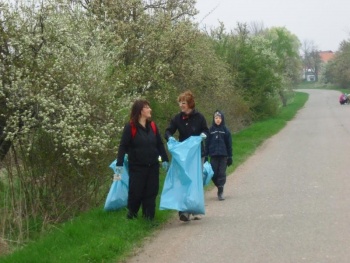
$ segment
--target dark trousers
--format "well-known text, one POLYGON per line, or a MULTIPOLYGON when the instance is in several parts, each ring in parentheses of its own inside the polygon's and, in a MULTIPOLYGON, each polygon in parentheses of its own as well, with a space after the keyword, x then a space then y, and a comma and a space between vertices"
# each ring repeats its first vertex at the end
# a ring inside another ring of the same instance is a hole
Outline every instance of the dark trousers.
POLYGON ((148 219, 153 219, 155 215, 156 200, 159 190, 159 162, 154 165, 150 166, 129 165, 129 181, 128 204, 128 218, 138 217, 136 216, 142 204, 142 216, 148 219))
POLYGON ((214 174, 212 178, 212 180, 216 187, 222 187, 225 185, 226 181, 226 175, 227 161, 227 157, 225 156, 212 156, 210 159, 210 161, 214 174))

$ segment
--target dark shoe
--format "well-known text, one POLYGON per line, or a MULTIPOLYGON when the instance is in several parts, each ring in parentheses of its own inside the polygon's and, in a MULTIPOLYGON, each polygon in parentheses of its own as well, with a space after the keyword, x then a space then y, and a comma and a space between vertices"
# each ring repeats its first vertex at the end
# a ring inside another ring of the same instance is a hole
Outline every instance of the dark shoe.
POLYGON ((152 216, 147 216, 143 215, 143 218, 146 220, 151 221, 155 218, 152 216))
POLYGON ((224 197, 223 194, 223 188, 224 190, 223 186, 219 186, 218 189, 217 195, 219 200, 221 201, 226 199, 224 197))
POLYGON ((127 215, 127 219, 132 219, 137 218, 137 214, 132 213, 128 212, 127 215))
POLYGON ((200 214, 192 214, 193 218, 193 220, 201 220, 202 218, 200 214))
POLYGON ((218 193, 218 197, 219 201, 221 201, 225 200, 225 198, 223 194, 224 193, 220 193, 219 195, 218 193))
POLYGON ((190 218, 189 213, 181 212, 183 213, 179 213, 179 218, 180 220, 185 222, 190 221, 190 218))

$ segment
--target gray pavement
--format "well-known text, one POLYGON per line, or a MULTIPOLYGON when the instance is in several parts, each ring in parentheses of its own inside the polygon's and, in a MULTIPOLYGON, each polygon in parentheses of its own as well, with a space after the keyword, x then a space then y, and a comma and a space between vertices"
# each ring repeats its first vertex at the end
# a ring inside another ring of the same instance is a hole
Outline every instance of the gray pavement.
POLYGON ((350 105, 340 106, 338 102, 339 92, 322 90, 301 90, 310 94, 309 100, 296 116, 281 132, 269 139, 243 164, 228 178, 225 190, 226 201, 217 201, 216 190, 206 192, 206 214, 202 220, 185 223, 176 219, 165 226, 147 241, 127 263, 159 263, 209 263, 220 262, 255 263, 297 263, 301 262, 324 263, 350 263, 350 135, 350 105))

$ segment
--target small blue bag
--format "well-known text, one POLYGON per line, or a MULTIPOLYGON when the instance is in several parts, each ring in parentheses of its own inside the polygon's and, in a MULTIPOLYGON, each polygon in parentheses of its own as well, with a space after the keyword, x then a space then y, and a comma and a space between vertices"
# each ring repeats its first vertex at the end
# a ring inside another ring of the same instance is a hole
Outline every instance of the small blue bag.
POLYGON ((170 166, 165 179, 160 201, 160 210, 165 210, 167 209, 181 211, 196 214, 205 214, 204 196, 202 172, 201 149, 201 144, 202 138, 199 136, 192 136, 182 142, 179 142, 175 140, 168 140, 168 151, 172 154, 172 158, 170 166))
MULTIPOLYGON (((105 203, 104 210, 108 211, 117 210, 119 209, 127 206, 128 195, 129 185, 128 162, 128 160, 127 155, 125 155, 123 168, 123 172, 121 176, 121 180, 113 181, 106 199, 105 203)), ((116 174, 116 160, 114 160, 110 165, 109 167, 114 171, 114 174, 116 174)))
POLYGON ((214 172, 211 165, 208 161, 206 161, 203 166, 203 183, 205 186, 209 184, 214 174, 214 172))

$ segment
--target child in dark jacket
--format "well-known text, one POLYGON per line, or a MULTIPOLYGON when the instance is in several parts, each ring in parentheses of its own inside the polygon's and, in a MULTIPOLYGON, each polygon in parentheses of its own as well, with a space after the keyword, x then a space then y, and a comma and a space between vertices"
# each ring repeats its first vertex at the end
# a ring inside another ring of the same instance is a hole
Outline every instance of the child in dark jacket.
POLYGON ((209 134, 206 141, 206 162, 210 156, 210 161, 214 174, 212 178, 213 182, 218 189, 217 195, 219 200, 221 201, 225 199, 223 194, 224 186, 226 182, 226 167, 233 164, 232 155, 232 140, 231 133, 227 127, 225 126, 224 115, 220 110, 216 110, 213 117, 213 121, 212 125, 209 129, 209 134))

